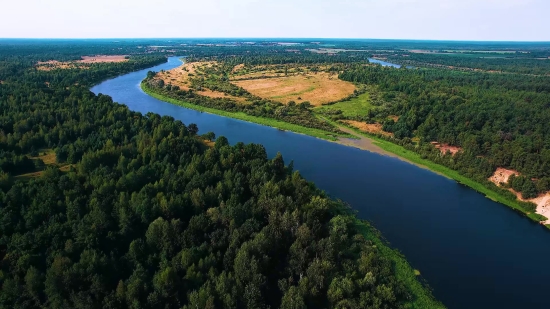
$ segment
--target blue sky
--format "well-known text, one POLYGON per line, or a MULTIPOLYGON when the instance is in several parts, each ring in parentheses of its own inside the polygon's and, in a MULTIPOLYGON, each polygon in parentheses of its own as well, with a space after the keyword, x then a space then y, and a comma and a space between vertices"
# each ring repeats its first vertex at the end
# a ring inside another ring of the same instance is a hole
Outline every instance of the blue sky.
POLYGON ((371 38, 398 39, 473 40, 550 41, 550 0, 224 0, 86 0, 17 0, 2 2, 0 18, 0 38, 79 38, 224 37, 371 38))

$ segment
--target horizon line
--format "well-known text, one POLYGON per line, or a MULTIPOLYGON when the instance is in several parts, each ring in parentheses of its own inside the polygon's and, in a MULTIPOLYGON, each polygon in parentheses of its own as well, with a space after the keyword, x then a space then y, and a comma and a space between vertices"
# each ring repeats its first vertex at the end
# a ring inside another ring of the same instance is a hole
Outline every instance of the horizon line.
POLYGON ((92 37, 88 38, 80 37, 51 37, 47 38, 33 37, 0 37, 0 40, 212 40, 217 39, 230 40, 347 40, 351 41, 355 40, 384 41, 402 41, 443 42, 464 42, 487 43, 550 43, 550 41, 536 40, 523 41, 515 40, 478 40, 438 39, 423 39, 393 38, 355 38, 313 37, 92 37))

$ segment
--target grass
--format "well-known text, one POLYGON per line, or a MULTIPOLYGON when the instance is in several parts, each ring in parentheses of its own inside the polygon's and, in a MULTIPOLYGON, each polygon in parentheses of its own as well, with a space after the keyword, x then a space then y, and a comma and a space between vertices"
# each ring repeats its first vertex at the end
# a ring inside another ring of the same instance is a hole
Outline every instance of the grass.
POLYGON ((15 176, 15 179, 22 180, 29 180, 35 178, 41 177, 42 176, 44 171, 38 171, 36 172, 28 173, 15 176))
POLYGON ((32 159, 40 159, 45 163, 43 164, 50 165, 56 163, 56 155, 54 150, 52 149, 42 149, 38 152, 39 154, 39 156, 35 157, 29 157, 32 159))
POLYGON ((286 130, 327 140, 336 141, 338 134, 329 132, 323 130, 305 127, 269 118, 265 118, 253 116, 241 112, 235 113, 201 106, 178 100, 152 92, 142 82, 141 87, 144 92, 153 97, 166 102, 187 108, 200 111, 245 121, 272 127, 279 129, 286 130))
POLYGON ((423 159, 418 153, 408 150, 401 146, 364 132, 360 131, 353 127, 347 126, 359 134, 366 136, 372 139, 375 144, 384 150, 395 154, 413 163, 456 181, 475 190, 480 193, 484 194, 488 198, 496 202, 503 204, 523 213, 533 220, 539 222, 546 220, 547 218, 538 214, 528 213, 517 201, 511 200, 488 188, 484 185, 476 181, 462 175, 458 172, 447 167, 438 164, 426 159, 423 159))
POLYGON ((320 72, 316 74, 311 73, 277 77, 278 78, 266 78, 246 79, 246 75, 238 76, 243 79, 230 81, 235 85, 241 87, 256 96, 273 100, 285 104, 289 101, 294 101, 298 103, 305 101, 309 102, 314 106, 319 106, 327 103, 341 100, 352 94, 356 88, 354 84, 344 81, 338 79, 325 72, 320 72))
POLYGON ((367 222, 362 220, 356 219, 356 228, 366 239, 372 241, 376 246, 382 255, 390 259, 394 265, 394 271, 398 281, 403 283, 413 295, 414 299, 405 304, 405 308, 424 309, 424 308, 429 309, 446 308, 443 304, 436 300, 431 293, 429 288, 421 283, 418 279, 420 272, 417 270, 413 269, 404 256, 398 251, 389 247, 389 244, 383 240, 381 234, 367 222))
POLYGON ((373 108, 373 105, 371 103, 371 98, 369 93, 363 93, 357 97, 353 98, 348 101, 344 101, 340 102, 334 104, 321 106, 315 109, 316 111, 320 112, 337 110, 341 110, 345 117, 353 118, 359 116, 364 116, 368 110, 373 108))

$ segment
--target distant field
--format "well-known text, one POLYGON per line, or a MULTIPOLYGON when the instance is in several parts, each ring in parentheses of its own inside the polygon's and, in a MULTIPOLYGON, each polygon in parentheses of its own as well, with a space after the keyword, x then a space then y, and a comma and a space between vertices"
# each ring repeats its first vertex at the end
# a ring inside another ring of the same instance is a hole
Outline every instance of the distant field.
POLYGON ((347 101, 344 101, 329 105, 327 105, 316 108, 316 112, 317 111, 321 112, 326 111, 342 110, 344 117, 348 117, 365 116, 369 109, 374 107, 371 103, 371 98, 369 93, 364 93, 356 97, 351 99, 347 101))
POLYGON ((112 63, 123 62, 128 61, 127 55, 98 55, 94 56, 81 56, 82 60, 62 62, 54 60, 47 61, 43 62, 38 62, 36 67, 38 70, 47 71, 57 69, 76 69, 74 68, 83 69, 87 69, 89 64, 98 63, 112 63))
POLYGON ((298 103, 307 101, 316 106, 341 100, 352 94, 356 88, 352 83, 340 80, 336 75, 331 75, 328 73, 320 72, 318 73, 306 73, 298 75, 281 77, 259 78, 246 80, 242 80, 246 76, 240 76, 240 80, 232 81, 232 83, 259 97, 265 98, 284 103, 291 101, 298 103))

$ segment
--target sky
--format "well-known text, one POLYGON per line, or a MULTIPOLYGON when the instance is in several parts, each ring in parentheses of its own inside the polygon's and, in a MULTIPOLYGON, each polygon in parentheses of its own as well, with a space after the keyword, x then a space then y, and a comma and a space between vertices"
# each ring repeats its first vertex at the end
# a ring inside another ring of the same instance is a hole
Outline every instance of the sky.
POLYGON ((8 0, 0 5, 0 38, 205 38, 209 37, 252 38, 348 38, 446 40, 533 41, 550 41, 550 0, 192 0, 13 0, 8 0))

